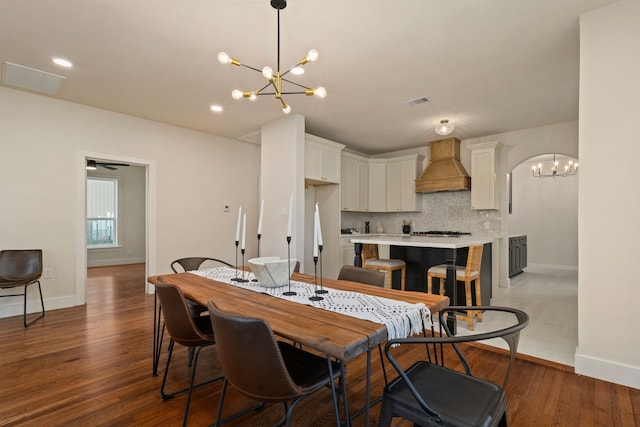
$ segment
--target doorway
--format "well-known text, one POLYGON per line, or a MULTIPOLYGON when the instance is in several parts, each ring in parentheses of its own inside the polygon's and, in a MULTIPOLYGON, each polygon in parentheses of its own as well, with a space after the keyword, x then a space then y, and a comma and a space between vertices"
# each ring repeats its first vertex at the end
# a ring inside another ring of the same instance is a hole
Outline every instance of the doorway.
POLYGON ((531 318, 530 326, 524 331, 521 339, 522 351, 533 356, 573 366, 577 344, 578 325, 577 321, 578 273, 578 174, 571 171, 564 176, 565 165, 575 169, 577 158, 558 154, 543 154, 525 160, 513 168, 509 178, 510 189, 509 212, 507 216, 508 236, 527 236, 527 269, 510 278, 510 288, 499 288, 496 303, 516 306, 528 312, 531 318), (554 165, 557 169, 554 177, 552 171, 554 165), (542 176, 537 176, 541 168, 542 176))
MULTIPOLYGON (((75 226, 76 236, 75 243, 76 265, 75 304, 80 305, 85 304, 88 259, 86 245, 86 193, 87 161, 99 159, 99 161, 129 164, 134 167, 143 169, 144 183, 144 248, 145 278, 156 272, 156 196, 157 181, 155 161, 147 159, 136 158, 118 155, 93 152, 77 151, 75 162, 75 188, 76 192, 75 217, 75 226)), ((145 293, 153 293, 153 286, 145 283, 145 293)))

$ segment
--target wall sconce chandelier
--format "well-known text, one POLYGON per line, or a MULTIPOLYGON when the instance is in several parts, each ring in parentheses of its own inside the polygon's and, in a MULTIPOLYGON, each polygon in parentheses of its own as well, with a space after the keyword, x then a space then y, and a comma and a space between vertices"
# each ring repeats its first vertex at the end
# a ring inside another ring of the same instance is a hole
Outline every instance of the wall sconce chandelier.
POLYGON ((548 173, 545 170, 544 172, 542 163, 532 166, 532 171, 533 177, 540 178, 546 178, 565 177, 577 174, 578 168, 578 163, 570 160, 565 164, 563 168, 559 170, 559 161, 556 160, 556 154, 553 154, 553 165, 548 173))
POLYGON ((316 96, 320 98, 326 98, 326 89, 323 87, 314 88, 305 86, 284 78, 289 73, 296 75, 304 73, 303 65, 318 60, 318 53, 315 49, 311 49, 306 56, 299 61, 296 65, 284 72, 280 72, 280 11, 286 7, 286 0, 271 0, 271 6, 277 10, 277 66, 275 74, 270 66, 266 66, 261 70, 256 68, 242 63, 237 59, 231 57, 223 51, 218 54, 218 59, 220 63, 238 66, 242 66, 261 73, 267 79, 268 83, 260 89, 252 91, 243 91, 236 89, 232 91, 232 97, 237 100, 244 98, 248 98, 254 101, 258 96, 265 95, 273 95, 280 101, 282 110, 286 114, 291 113, 291 107, 283 100, 283 95, 304 94, 308 96, 316 96), (292 91, 283 91, 283 82, 292 84, 304 90, 292 91), (273 92, 263 92, 269 88, 273 88, 273 92))
POLYGON ((440 122, 435 128, 435 132, 440 135, 447 135, 454 131, 454 125, 450 124, 448 119, 444 119, 440 121, 440 122))

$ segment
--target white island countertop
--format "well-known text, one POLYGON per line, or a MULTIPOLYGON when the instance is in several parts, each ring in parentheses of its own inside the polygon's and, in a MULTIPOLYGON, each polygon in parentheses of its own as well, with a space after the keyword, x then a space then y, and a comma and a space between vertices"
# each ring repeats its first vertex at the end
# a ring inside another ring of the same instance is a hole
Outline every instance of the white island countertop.
POLYGON ((485 244, 494 242, 494 238, 489 236, 480 237, 470 236, 448 237, 438 237, 416 236, 408 235, 396 236, 382 235, 370 236, 359 234, 361 235, 352 235, 350 243, 372 244, 415 247, 455 249, 468 247, 474 244, 485 244))

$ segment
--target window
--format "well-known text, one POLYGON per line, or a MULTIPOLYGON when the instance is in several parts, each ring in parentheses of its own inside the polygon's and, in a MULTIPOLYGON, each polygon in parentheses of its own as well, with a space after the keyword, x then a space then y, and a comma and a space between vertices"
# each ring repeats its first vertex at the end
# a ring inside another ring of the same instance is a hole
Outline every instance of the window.
POLYGON ((101 248, 116 247, 118 244, 117 216, 118 208, 117 204, 118 196, 118 179, 108 178, 87 177, 86 212, 87 221, 86 228, 87 248, 101 248))

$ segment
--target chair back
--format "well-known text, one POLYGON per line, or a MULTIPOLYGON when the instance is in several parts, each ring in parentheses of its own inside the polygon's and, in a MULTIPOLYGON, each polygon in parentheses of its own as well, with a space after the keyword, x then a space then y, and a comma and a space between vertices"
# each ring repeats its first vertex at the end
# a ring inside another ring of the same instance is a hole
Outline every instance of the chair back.
POLYGON ((344 280, 377 286, 384 287, 385 283, 385 276, 384 272, 346 265, 343 265, 338 276, 338 280, 344 280))
POLYGON ((362 254, 363 262, 367 261, 368 260, 379 259, 378 246, 377 244, 363 244, 362 254))
POLYGON ((170 284, 156 284, 156 294, 162 307, 166 327, 172 339, 182 345, 187 346, 198 346, 204 341, 210 341, 211 337, 206 337, 196 324, 190 312, 183 294, 181 290, 175 286, 170 284))
POLYGON ((266 402, 278 402, 292 400, 302 395, 302 389, 293 381, 285 364, 275 337, 269 325, 265 320, 243 316, 222 311, 210 300, 208 308, 216 337, 218 358, 227 380, 242 393, 255 400, 266 402))
POLYGON ((189 271, 198 270, 205 261, 217 262, 227 266, 231 267, 232 265, 224 261, 215 258, 205 257, 184 257, 176 260, 172 262, 170 266, 174 273, 178 273, 177 266, 179 265, 184 272, 189 271))
POLYGON ((4 250, 0 251, 0 284, 7 286, 12 286, 27 285, 35 282, 39 280, 42 274, 42 250, 38 249, 30 250, 4 250))
POLYGON ((470 245, 468 254, 465 275, 469 278, 473 272, 477 272, 479 274, 481 266, 482 257, 483 251, 483 244, 470 245))

